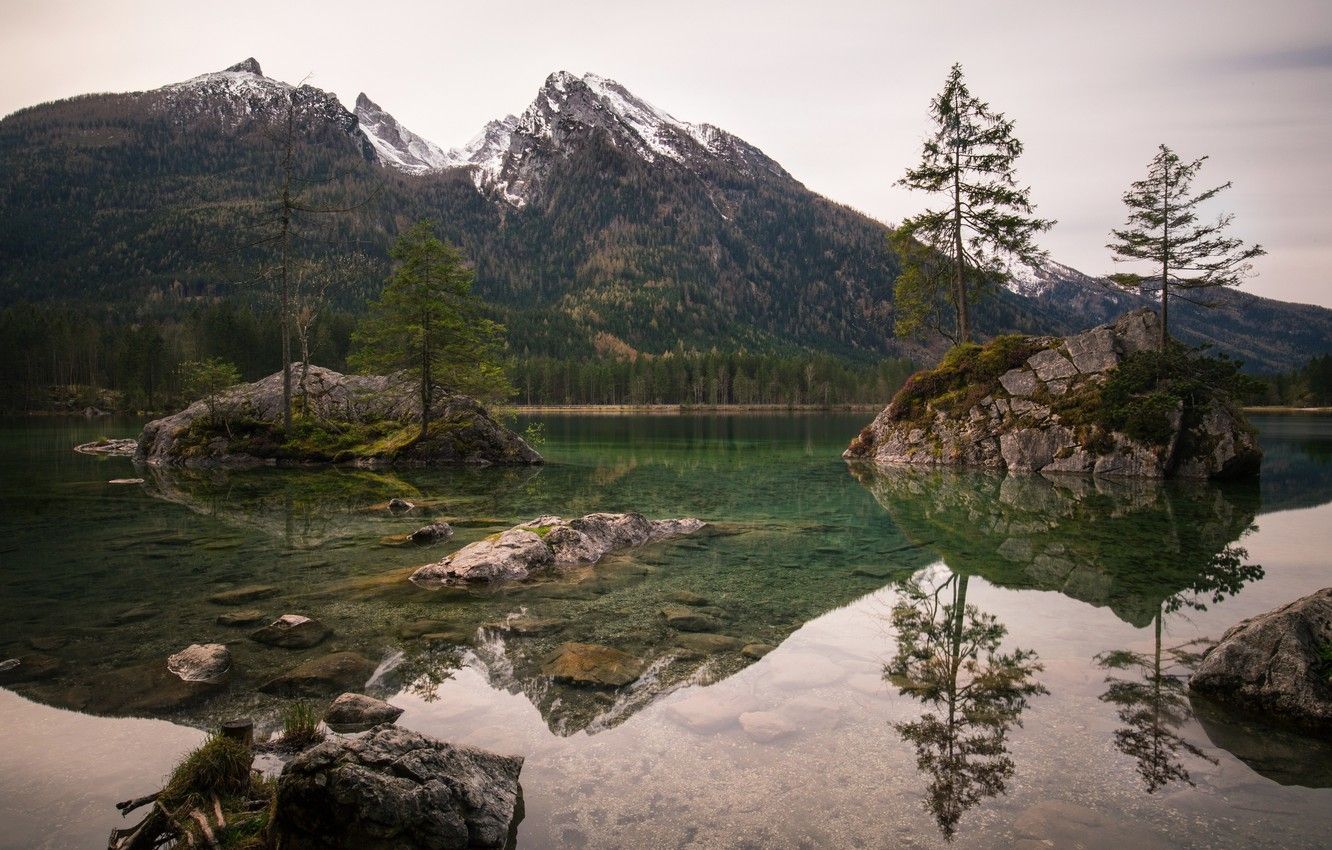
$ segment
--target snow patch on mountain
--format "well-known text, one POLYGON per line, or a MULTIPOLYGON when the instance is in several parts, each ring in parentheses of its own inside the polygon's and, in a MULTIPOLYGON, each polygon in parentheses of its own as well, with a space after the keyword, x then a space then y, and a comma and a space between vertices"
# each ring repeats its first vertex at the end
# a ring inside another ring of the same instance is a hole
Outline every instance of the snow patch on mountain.
POLYGON ((447 151, 409 130, 361 92, 356 102, 354 112, 361 130, 374 149, 377 159, 382 163, 410 173, 423 173, 463 165, 467 162, 454 151, 447 151))
POLYGON ((1062 283, 1093 284, 1097 283, 1096 279, 1069 266, 1046 259, 1034 264, 1014 264, 1010 270, 1011 277, 1004 282, 1005 287, 1016 294, 1031 298, 1039 298, 1050 293, 1062 283))

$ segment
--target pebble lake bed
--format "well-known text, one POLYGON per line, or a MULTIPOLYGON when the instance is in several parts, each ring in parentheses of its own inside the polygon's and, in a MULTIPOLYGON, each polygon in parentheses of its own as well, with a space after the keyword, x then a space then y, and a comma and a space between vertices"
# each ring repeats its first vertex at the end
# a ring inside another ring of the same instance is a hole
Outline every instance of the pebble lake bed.
POLYGON ((867 419, 863 413, 783 415, 593 416, 543 414, 545 466, 520 468, 183 470, 135 467, 128 459, 75 454, 75 444, 138 433, 139 420, 3 419, 0 430, 0 659, 24 658, 29 675, 0 680, 0 848, 99 848, 121 820, 113 803, 154 790, 173 764, 225 718, 249 716, 266 735, 293 698, 323 707, 344 690, 360 690, 402 709, 397 725, 438 739, 524 757, 518 847, 1323 847, 1332 831, 1332 744, 1238 716, 1183 689, 1197 642, 1332 583, 1332 416, 1252 416, 1265 457, 1258 482, 1130 482, 934 470, 867 473, 839 457, 867 419), (600 560, 496 585, 428 586, 408 580, 415 569, 532 519, 627 511, 707 523, 691 533, 608 553, 600 560), (972 725, 940 722, 948 707, 901 678, 923 644, 939 644, 929 599, 974 608, 999 656, 1026 650, 1027 695, 997 718, 978 713, 972 725), (228 651, 199 650, 176 661, 225 681, 163 685, 158 667, 193 644, 228 651), (605 680, 581 685, 551 671, 595 669, 605 680), (409 535, 440 522, 449 528, 416 545, 409 535))

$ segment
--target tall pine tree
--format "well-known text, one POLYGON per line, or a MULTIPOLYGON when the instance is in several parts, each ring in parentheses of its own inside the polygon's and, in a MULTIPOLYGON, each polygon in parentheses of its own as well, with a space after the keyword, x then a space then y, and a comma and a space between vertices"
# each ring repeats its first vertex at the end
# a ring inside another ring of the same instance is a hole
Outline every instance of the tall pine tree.
POLYGON ((369 313, 353 335, 354 352, 348 361, 361 371, 400 373, 417 383, 421 407, 420 430, 422 438, 428 436, 431 413, 439 387, 489 401, 501 400, 514 394, 500 361, 505 329, 481 314, 481 301, 472 294, 473 276, 458 248, 437 238, 432 221, 420 221, 398 239, 391 252, 395 268, 379 299, 371 304, 369 313))
POLYGON ((1152 262, 1160 274, 1117 274, 1111 279, 1123 286, 1136 289, 1157 284, 1160 290, 1161 336, 1160 343, 1163 350, 1168 342, 1168 312, 1171 289, 1192 290, 1237 285, 1252 274, 1251 260, 1266 253, 1260 245, 1245 246, 1241 240, 1225 235, 1234 214, 1221 214, 1211 223, 1199 223, 1198 207, 1231 186, 1230 182, 1194 194, 1192 184, 1207 156, 1186 163, 1171 149, 1162 143, 1144 179, 1133 182, 1122 198, 1130 210, 1126 226, 1112 231, 1115 241, 1107 245, 1117 262, 1152 262))
POLYGON ((932 100, 929 113, 935 129, 923 146, 922 161, 898 182, 906 188, 944 195, 948 203, 939 209, 929 209, 903 221, 894 237, 899 245, 911 239, 925 250, 903 252, 903 270, 894 293, 899 306, 899 333, 921 326, 942 298, 953 304, 956 320, 954 342, 964 343, 972 339, 970 304, 987 290, 1010 275, 1009 261, 1034 264, 1046 256, 1034 243, 1034 236, 1052 227, 1055 221, 1037 218, 1027 189, 1017 184, 1013 167, 1024 146, 1013 135, 1014 122, 971 94, 959 63, 953 65, 942 92, 932 100))

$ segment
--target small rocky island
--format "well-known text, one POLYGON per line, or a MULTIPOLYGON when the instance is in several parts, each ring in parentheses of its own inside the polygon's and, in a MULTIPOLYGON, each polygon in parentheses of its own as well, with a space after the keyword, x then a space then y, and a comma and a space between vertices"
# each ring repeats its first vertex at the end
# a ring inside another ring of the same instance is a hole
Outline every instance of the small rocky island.
POLYGON ((1238 369, 1236 362, 1207 358, 1177 347, 1161 352, 1159 318, 1145 307, 1126 314, 1115 322, 1067 338, 1012 335, 997 338, 983 346, 971 344, 955 347, 937 368, 913 375, 883 412, 852 441, 843 458, 882 466, 907 465, 961 466, 1014 471, 1154 478, 1231 478, 1257 475, 1263 457, 1255 435, 1230 392, 1238 369))
POLYGON ((414 385, 391 376, 347 375, 313 365, 302 379, 300 364, 293 364, 294 403, 298 413, 289 432, 282 428, 283 388, 282 372, 223 391, 215 398, 199 400, 174 415, 148 422, 138 440, 135 460, 157 466, 229 467, 267 465, 342 464, 367 467, 466 464, 541 464, 544 459, 519 436, 501 425, 474 399, 437 388, 426 437, 420 434, 420 397, 414 385))

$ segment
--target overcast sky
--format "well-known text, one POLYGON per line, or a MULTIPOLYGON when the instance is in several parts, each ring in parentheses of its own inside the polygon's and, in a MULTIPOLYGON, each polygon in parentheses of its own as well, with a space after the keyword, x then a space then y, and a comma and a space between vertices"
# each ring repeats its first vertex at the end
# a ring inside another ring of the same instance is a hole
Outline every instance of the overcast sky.
POLYGON ((1211 155, 1202 182, 1235 182, 1219 205, 1237 215, 1233 233, 1268 248, 1248 289, 1261 295, 1332 306, 1327 274, 1332 256, 1332 1, 1178 2, 1171 0, 950 2, 633 2, 331 2, 89 2, 0 0, 0 115, 44 101, 89 92, 149 89, 233 64, 252 54, 268 75, 294 82, 309 74, 313 85, 336 92, 349 108, 362 90, 407 126, 447 148, 464 143, 492 118, 522 111, 551 70, 607 75, 680 119, 717 124, 761 148, 812 189, 890 223, 917 210, 928 201, 893 184, 919 155, 929 104, 954 60, 962 62, 973 92, 1013 118, 1026 149, 1018 168, 1042 214, 1060 222, 1043 240, 1054 258, 1093 274, 1112 271, 1106 235, 1125 218, 1120 196, 1164 141, 1186 157, 1211 155))

